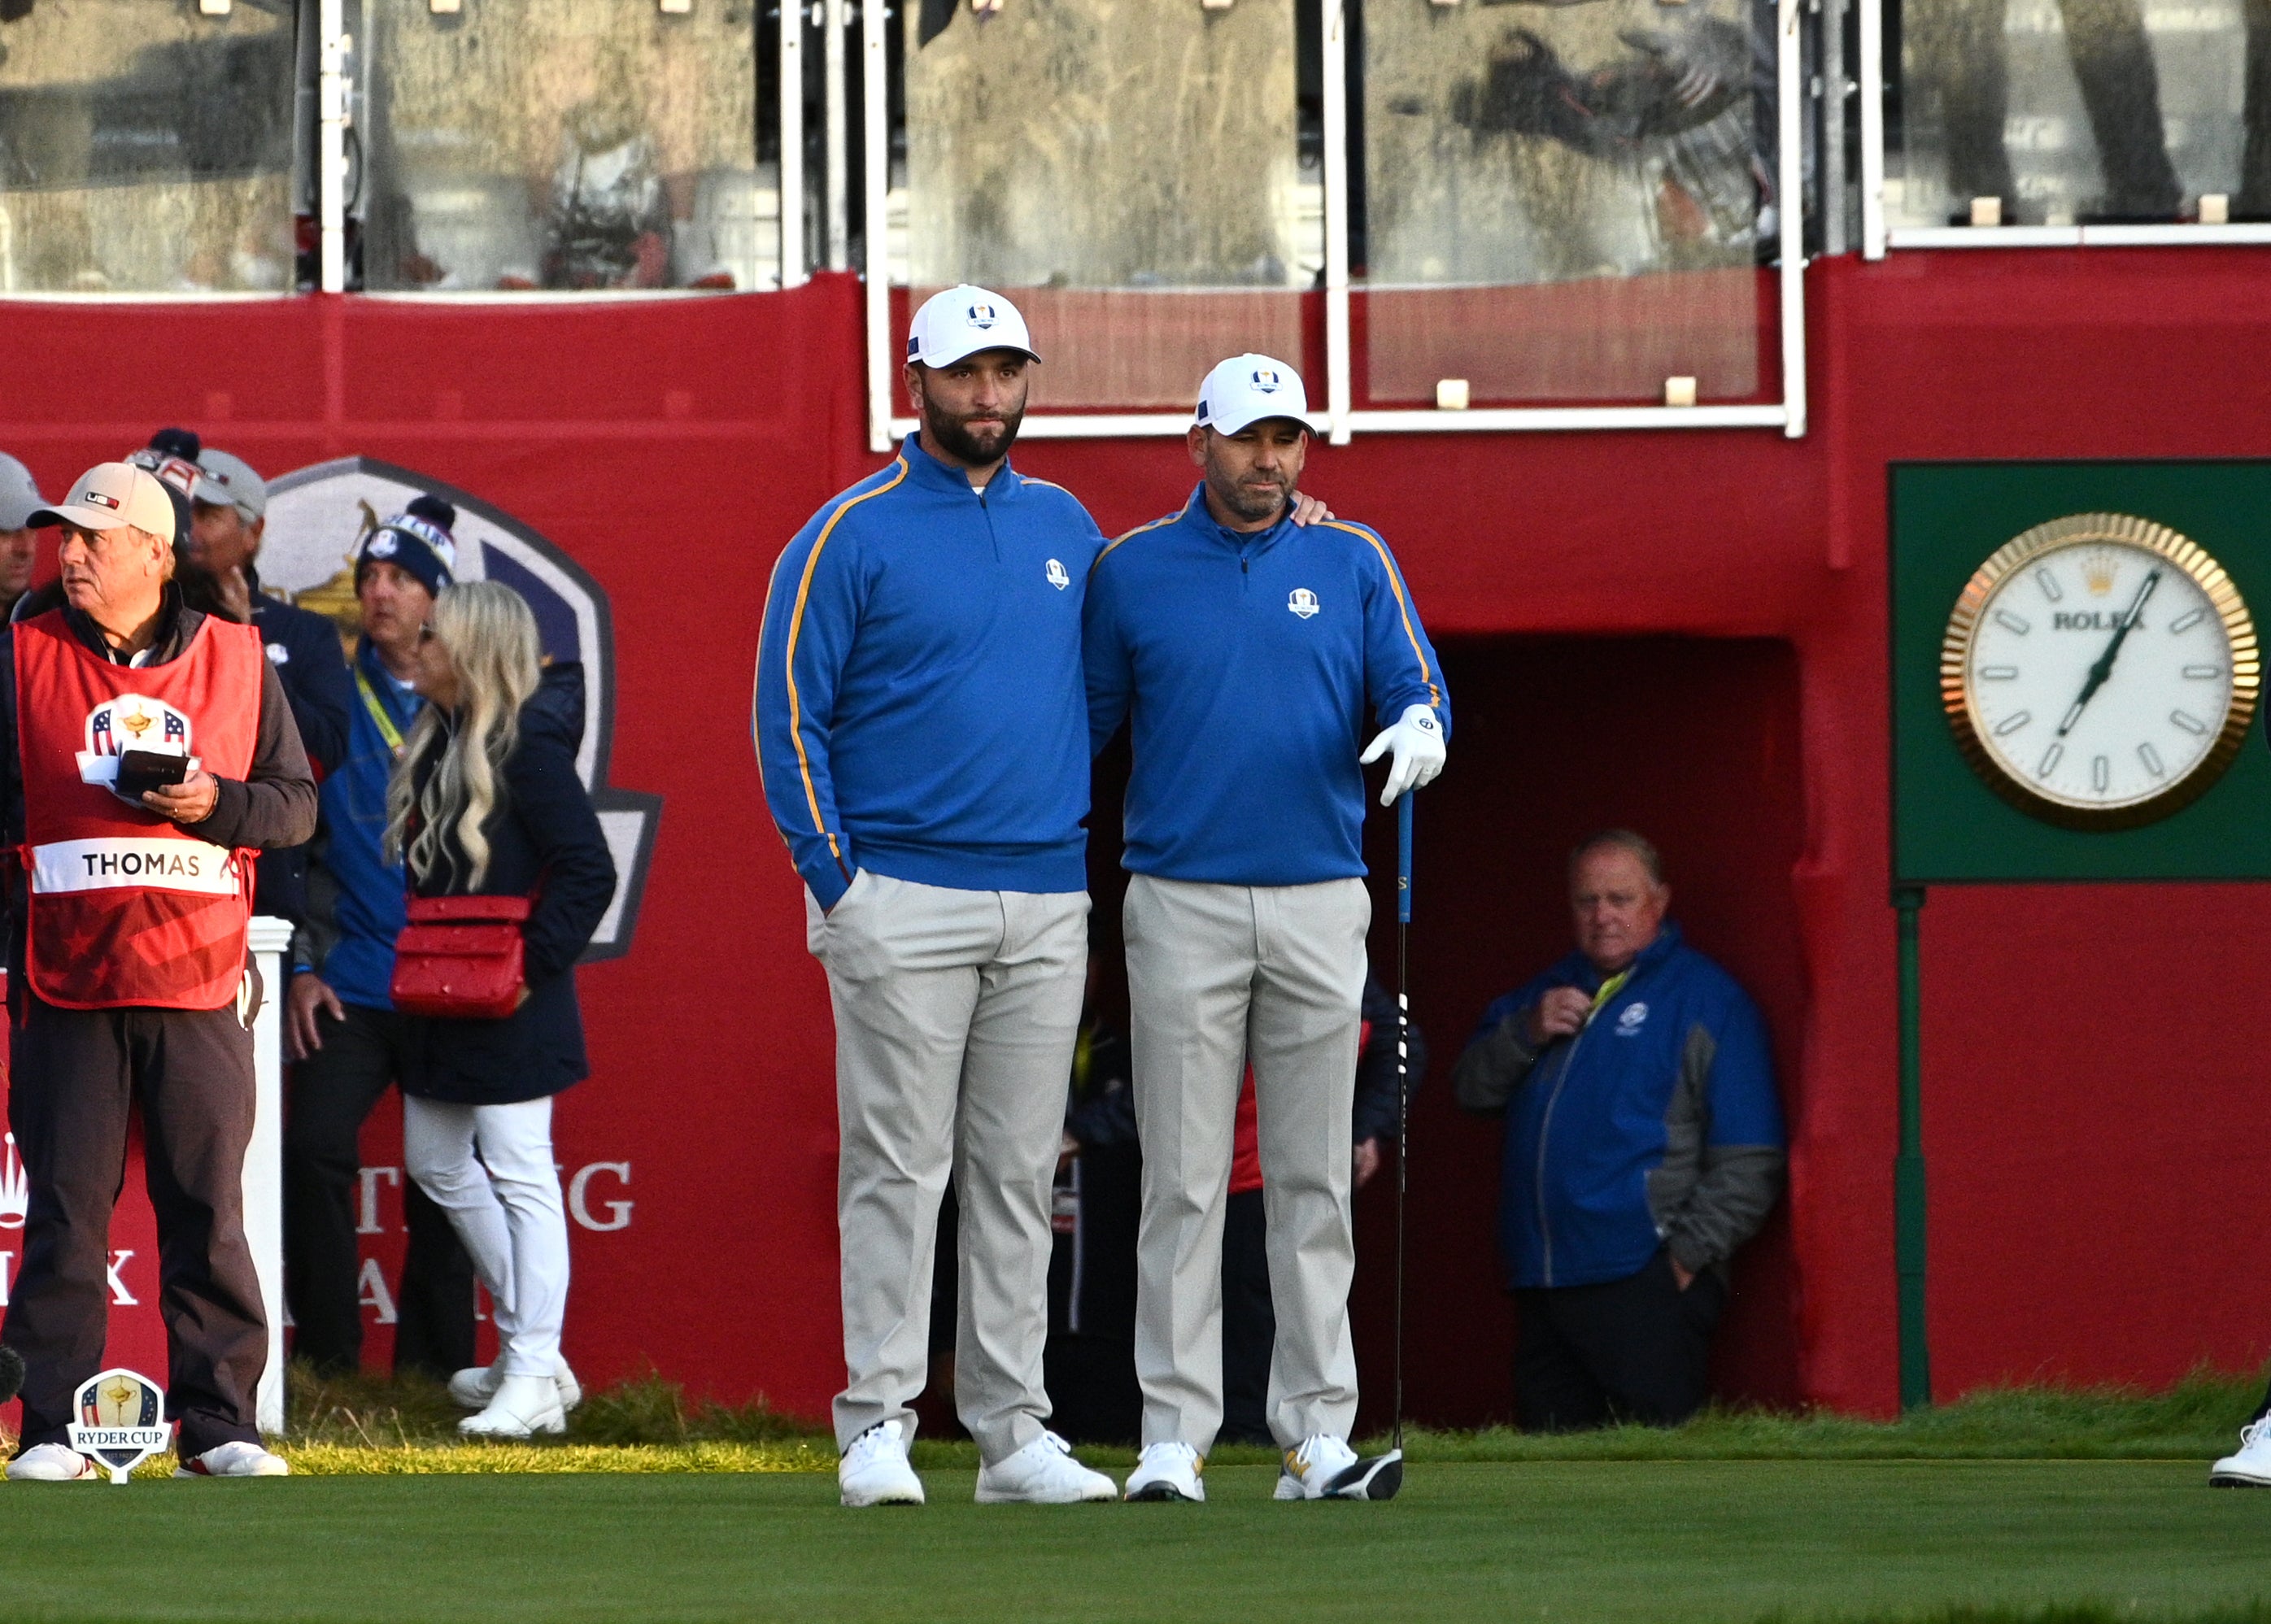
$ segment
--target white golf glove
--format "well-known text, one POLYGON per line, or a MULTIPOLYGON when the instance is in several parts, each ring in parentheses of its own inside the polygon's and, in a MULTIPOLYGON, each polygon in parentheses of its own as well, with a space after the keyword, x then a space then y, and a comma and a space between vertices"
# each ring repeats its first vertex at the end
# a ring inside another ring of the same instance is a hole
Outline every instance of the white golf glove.
POLYGON ((1441 771, 1447 757, 1446 738, 1431 706, 1413 703, 1395 724, 1381 732, 1360 756, 1360 762, 1368 765, 1393 748, 1393 761, 1380 800, 1382 806, 1391 805, 1402 794, 1430 783, 1441 771))

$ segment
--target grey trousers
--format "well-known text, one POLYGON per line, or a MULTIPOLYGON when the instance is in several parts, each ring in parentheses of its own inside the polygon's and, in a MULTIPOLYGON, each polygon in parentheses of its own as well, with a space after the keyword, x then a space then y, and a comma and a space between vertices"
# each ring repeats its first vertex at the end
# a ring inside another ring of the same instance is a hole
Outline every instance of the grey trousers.
POLYGON ((1236 1102, 1247 1062, 1255 1071, 1270 1272, 1277 1324, 1266 1408, 1273 1436, 1287 1449, 1319 1433, 1347 1438, 1358 1409, 1357 1370, 1346 1307, 1355 1263, 1351 1217, 1351 1118, 1371 899, 1359 879, 1279 888, 1188 883, 1134 876, 1123 911, 1131 996, 1135 1101, 1143 1157, 1136 1362, 1144 1397, 1143 1442, 1181 1441, 1205 1454, 1222 1422, 1221 1254, 1236 1102))
POLYGON ((1043 1376, 1051 1247, 1050 1199, 1087 968, 1087 894, 963 891, 899 880, 863 870, 833 910, 824 915, 808 894, 808 945, 827 970, 837 1034, 842 1300, 848 1384, 832 1405, 839 1449, 880 1421, 897 1420, 909 1437, 916 1422, 909 1404, 925 1387, 935 1234, 941 1199, 951 1172, 960 1202, 957 1410, 990 1465, 1038 1438, 1050 1413, 1043 1376))

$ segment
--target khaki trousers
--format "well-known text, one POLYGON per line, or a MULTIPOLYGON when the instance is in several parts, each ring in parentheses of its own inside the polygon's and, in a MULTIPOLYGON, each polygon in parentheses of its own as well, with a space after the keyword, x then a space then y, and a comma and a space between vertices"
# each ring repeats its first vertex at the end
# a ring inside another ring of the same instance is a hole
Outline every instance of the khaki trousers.
POLYGON ((882 1420, 898 1420, 910 1437, 916 1421, 909 1405, 926 1385, 934 1241, 940 1202, 951 1172, 960 1204, 956 1407, 990 1465, 1039 1437, 1051 1412, 1043 1381, 1051 1195, 1087 966, 1087 894, 964 891, 898 880, 864 869, 830 914, 808 895, 808 945, 827 970, 837 1033, 842 1300, 848 1384, 832 1406, 839 1449, 882 1420))
POLYGON ((1144 1396, 1143 1442, 1180 1441, 1205 1454, 1222 1419, 1221 1267, 1223 1230, 1237 1098, 1249 1058, 1255 1078, 1270 1274, 1277 1325, 1266 1407, 1273 1435, 1287 1449, 1318 1433, 1347 1438, 1357 1410, 1357 1371, 1346 1309, 1355 1260, 1351 1209, 1351 1118, 1371 899, 1360 879, 1275 888, 1131 878, 1124 914, 1131 997, 1135 1100, 1143 1159, 1136 1361, 1144 1396))

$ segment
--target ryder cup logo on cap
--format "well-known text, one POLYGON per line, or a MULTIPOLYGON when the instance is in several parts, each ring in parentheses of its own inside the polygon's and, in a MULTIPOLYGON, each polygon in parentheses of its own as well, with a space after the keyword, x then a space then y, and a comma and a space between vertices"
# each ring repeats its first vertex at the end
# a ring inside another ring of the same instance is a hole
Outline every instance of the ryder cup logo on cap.
POLYGON ((1203 384, 1195 417, 1195 424, 1225 435, 1235 434, 1256 422, 1270 419, 1287 419, 1305 429, 1312 428, 1304 385, 1296 370, 1269 356, 1250 353, 1227 359, 1212 368, 1203 384))
POLYGON ((101 463, 82 474, 63 502, 34 511, 26 519, 30 526, 67 525, 97 532, 128 525, 170 541, 175 525, 173 502, 153 474, 124 462, 101 463))
POLYGON ((964 284, 934 294, 917 311, 910 325, 907 360, 929 367, 946 367, 987 349, 1007 349, 1019 352, 1038 361, 1024 317, 1009 300, 988 290, 964 284))
POLYGON ((174 1427, 164 1420, 164 1394, 154 1383, 135 1372, 120 1368, 101 1372, 77 1389, 73 1408, 77 1418, 67 1426, 71 1449, 108 1469, 113 1485, 124 1485, 135 1465, 170 1446, 174 1427))

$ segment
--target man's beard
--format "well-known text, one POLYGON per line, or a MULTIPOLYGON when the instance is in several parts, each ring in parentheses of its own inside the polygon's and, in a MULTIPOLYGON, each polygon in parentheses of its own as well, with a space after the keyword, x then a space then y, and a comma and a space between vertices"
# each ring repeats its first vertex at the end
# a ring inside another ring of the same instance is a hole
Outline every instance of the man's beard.
POLYGON ((1023 408, 999 412, 1004 426, 994 444, 990 448, 970 431, 963 419, 953 417, 926 393, 922 404, 926 427, 942 449, 964 463, 981 466, 1004 458, 1013 445, 1022 422, 1023 408))
POLYGON ((1257 521, 1276 515, 1282 510, 1290 496, 1290 482, 1282 483, 1267 493, 1240 481, 1230 486, 1225 502, 1239 517, 1249 521, 1257 521))

